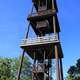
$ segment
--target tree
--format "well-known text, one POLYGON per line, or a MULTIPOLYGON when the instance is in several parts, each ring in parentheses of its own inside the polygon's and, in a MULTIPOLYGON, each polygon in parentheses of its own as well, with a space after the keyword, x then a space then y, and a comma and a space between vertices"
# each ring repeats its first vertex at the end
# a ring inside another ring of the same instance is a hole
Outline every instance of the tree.
MULTIPOLYGON (((0 80, 16 80, 16 77, 19 65, 19 61, 21 57, 21 56, 18 58, 0 58, 0 80)), ((31 64, 29 60, 30 59, 25 58, 27 57, 25 55, 23 62, 22 70, 21 75, 21 79, 19 80, 31 80, 31 64)))
POLYGON ((78 59, 76 64, 72 66, 68 69, 68 75, 66 79, 67 80, 80 80, 80 59, 78 59))
POLYGON ((68 75, 66 78, 66 80, 73 80, 72 76, 68 75))
POLYGON ((0 80, 10 80, 11 78, 11 59, 5 58, 0 58, 0 80))

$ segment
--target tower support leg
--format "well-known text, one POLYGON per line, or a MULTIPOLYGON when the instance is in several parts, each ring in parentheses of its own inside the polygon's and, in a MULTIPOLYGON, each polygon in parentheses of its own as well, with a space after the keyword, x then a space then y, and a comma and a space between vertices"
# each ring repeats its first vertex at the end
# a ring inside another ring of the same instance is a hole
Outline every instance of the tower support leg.
POLYGON ((61 76, 61 80, 65 80, 63 78, 63 68, 62 63, 62 59, 60 57, 60 66, 61 76))
MULTIPOLYGON (((25 52, 24 50, 21 57, 21 59, 20 64, 17 77, 17 80, 20 80, 20 76, 22 67, 23 60, 25 52)), ((28 29, 26 34, 26 38, 28 38, 29 31, 30 27, 30 23, 29 22, 28 29)), ((32 10, 33 12, 33 7, 32 10)), ((32 12, 31 11, 31 13, 32 13, 32 12)))
POLYGON ((60 80, 60 73, 59 64, 58 53, 58 49, 56 44, 55 46, 55 52, 56 64, 56 80, 60 80))
POLYGON ((20 76, 22 67, 24 57, 25 51, 23 51, 23 53, 21 57, 20 64, 17 77, 17 80, 20 80, 20 76))

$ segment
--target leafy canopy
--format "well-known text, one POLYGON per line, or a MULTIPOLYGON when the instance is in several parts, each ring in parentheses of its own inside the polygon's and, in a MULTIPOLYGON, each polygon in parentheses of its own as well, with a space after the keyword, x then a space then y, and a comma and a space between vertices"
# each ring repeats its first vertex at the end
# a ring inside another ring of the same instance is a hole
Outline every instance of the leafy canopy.
MULTIPOLYGON (((19 65, 19 60, 21 59, 21 55, 19 58, 0 58, 0 80, 16 80, 16 77, 19 65)), ((25 57, 24 57, 22 69, 21 75, 21 79, 19 80, 31 80, 31 64, 29 60, 25 57)))
POLYGON ((80 59, 78 59, 76 64, 71 66, 68 70, 68 75, 66 79, 67 80, 80 80, 80 59))

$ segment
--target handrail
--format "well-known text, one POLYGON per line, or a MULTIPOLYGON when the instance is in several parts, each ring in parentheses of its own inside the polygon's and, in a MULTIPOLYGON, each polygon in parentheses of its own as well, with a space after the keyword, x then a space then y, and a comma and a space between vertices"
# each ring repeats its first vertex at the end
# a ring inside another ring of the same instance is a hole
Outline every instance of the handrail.
POLYGON ((50 9, 50 10, 43 10, 35 13, 29 14, 28 17, 39 16, 41 14, 45 15, 45 14, 55 13, 56 11, 55 9, 50 9), (46 13, 44 14, 44 13, 46 13))
POLYGON ((28 44, 33 44, 37 43, 35 44, 39 43, 43 43, 47 42, 58 41, 58 36, 59 35, 55 34, 51 36, 49 36, 43 37, 45 36, 35 38, 29 39, 30 38, 26 39, 23 39, 21 43, 21 45, 28 44))

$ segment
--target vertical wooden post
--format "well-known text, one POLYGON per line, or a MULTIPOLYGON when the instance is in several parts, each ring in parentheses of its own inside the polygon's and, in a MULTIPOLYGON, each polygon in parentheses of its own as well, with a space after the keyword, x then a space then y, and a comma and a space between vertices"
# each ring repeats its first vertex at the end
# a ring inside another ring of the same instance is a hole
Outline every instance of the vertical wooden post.
POLYGON ((51 60, 51 80, 52 80, 52 58, 51 60))
POLYGON ((63 78, 63 70, 62 63, 62 59, 60 57, 60 66, 61 76, 61 80, 65 80, 63 78))
POLYGON ((35 55, 35 51, 34 54, 34 60, 33 64, 32 75, 32 80, 34 80, 34 76, 33 69, 35 70, 35 62, 36 64, 35 55))
POLYGON ((36 60, 35 52, 34 53, 34 65, 36 60))
POLYGON ((22 67, 23 60, 25 52, 24 50, 21 57, 21 59, 20 64, 18 72, 17 80, 20 80, 20 76, 22 67))
MULTIPOLYGON (((44 64, 45 64, 45 56, 46 54, 44 49, 44 51, 44 64)), ((45 71, 44 74, 44 80, 46 80, 45 77, 45 71)), ((44 69, 45 69, 45 65, 44 65, 44 69)))
MULTIPOLYGON (((49 66, 48 68, 48 76, 49 80, 50 80, 49 73, 49 66)), ((48 60, 48 66, 49 64, 49 58, 48 60)))
MULTIPOLYGON (((60 72, 59 67, 58 54, 58 48, 56 44, 54 46, 55 50, 55 54, 56 62, 56 80, 60 80, 60 72)), ((54 34, 56 34, 56 25, 55 22, 56 24, 55 20, 55 16, 53 16, 53 26, 54 34)), ((54 4, 53 0, 52 1, 52 9, 54 9, 54 4)))
POLYGON ((60 80, 60 75, 59 64, 58 53, 58 49, 56 44, 55 46, 55 52, 56 64, 56 80, 60 80))
MULTIPOLYGON (((24 56, 25 52, 24 49, 22 54, 20 63, 18 71, 17 80, 20 80, 20 76, 22 67, 24 56)), ((30 27, 30 23, 29 22, 28 29, 26 34, 26 38, 28 38, 28 35, 30 27)))

